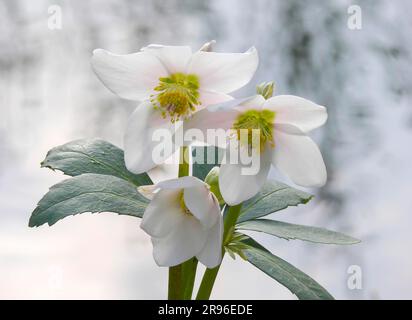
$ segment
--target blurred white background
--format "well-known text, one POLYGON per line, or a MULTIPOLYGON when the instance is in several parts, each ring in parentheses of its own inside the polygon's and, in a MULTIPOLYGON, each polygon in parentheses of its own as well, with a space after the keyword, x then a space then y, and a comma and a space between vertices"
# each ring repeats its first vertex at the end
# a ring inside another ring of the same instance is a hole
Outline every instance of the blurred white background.
MULTIPOLYGON (((52 227, 28 228, 28 219, 37 202, 50 186, 64 178, 62 174, 39 168, 39 164, 51 147, 79 138, 100 137, 122 147, 122 136, 127 118, 136 106, 133 102, 122 100, 105 89, 90 69, 91 50, 100 47, 118 53, 132 53, 150 43, 191 45, 195 50, 211 38, 217 40, 216 51, 242 52, 254 44, 260 53, 260 66, 253 82, 237 94, 250 94, 258 82, 275 80, 278 93, 300 95, 328 107, 329 122, 313 136, 321 146, 327 164, 329 181, 322 190, 309 190, 317 195, 308 205, 288 209, 271 217, 285 221, 321 226, 347 233, 363 240, 360 245, 345 247, 309 244, 298 241, 286 241, 263 235, 254 236, 274 252, 313 277, 339 299, 377 299, 412 298, 412 257, 410 253, 412 216, 412 169, 412 96, 411 31, 412 1, 350 1, 292 0, 227 1, 160 0, 49 1, 0 0, 0 298, 139 299, 166 298, 167 269, 157 267, 152 259, 150 239, 139 228, 139 220, 107 213, 95 215, 85 214, 64 219, 52 227), (362 290, 350 290, 347 285, 348 267, 356 264, 362 269, 362 290), (358 4, 362 10, 362 30, 348 29, 348 6, 358 4), (49 7, 58 4, 62 13, 62 28, 52 30, 48 27, 49 7)), ((293 299, 294 295, 244 261, 225 258, 212 298, 221 299, 293 299)), ((273 171, 272 177, 291 183, 273 171)))

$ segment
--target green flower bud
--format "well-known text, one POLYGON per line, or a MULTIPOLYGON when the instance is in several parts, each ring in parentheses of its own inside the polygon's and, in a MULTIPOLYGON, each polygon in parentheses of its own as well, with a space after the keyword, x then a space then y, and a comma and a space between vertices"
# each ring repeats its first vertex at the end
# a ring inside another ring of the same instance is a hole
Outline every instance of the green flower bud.
POLYGON ((220 205, 224 204, 225 203, 222 196, 220 192, 219 183, 219 171, 220 171, 219 167, 213 167, 208 174, 205 179, 205 183, 207 183, 210 187, 210 191, 215 195, 218 200, 220 205))
POLYGON ((260 84, 256 87, 256 92, 261 95, 266 99, 267 99, 271 98, 274 92, 274 90, 275 86, 273 81, 269 81, 271 82, 264 82, 260 84))

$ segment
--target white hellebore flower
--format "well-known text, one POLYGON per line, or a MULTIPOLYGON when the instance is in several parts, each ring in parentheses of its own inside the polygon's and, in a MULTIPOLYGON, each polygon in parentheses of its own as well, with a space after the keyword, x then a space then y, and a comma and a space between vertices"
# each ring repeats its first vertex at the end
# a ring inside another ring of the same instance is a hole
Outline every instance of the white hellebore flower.
POLYGON ((145 211, 140 227, 151 236, 153 247, 153 255, 156 262, 159 266, 174 266, 195 257, 208 268, 213 268, 220 264, 222 256, 223 221, 218 201, 207 184, 197 178, 191 176, 181 177, 181 178, 163 181, 155 185, 138 187, 139 192, 152 200, 145 211))
MULTIPOLYGON (((314 141, 305 134, 310 131, 323 125, 327 119, 326 108, 300 97, 289 95, 281 95, 266 99, 260 95, 244 99, 234 100, 206 108, 195 115, 192 119, 191 125, 204 130, 211 128, 210 124, 215 123, 219 128, 232 129, 234 133, 228 143, 235 143, 240 150, 245 147, 239 133, 241 129, 247 129, 248 136, 252 129, 259 129, 260 139, 260 144, 257 144, 260 164, 259 171, 253 175, 243 175, 245 165, 240 162, 236 164, 230 163, 230 149, 228 145, 224 161, 220 169, 219 179, 220 191, 226 203, 230 205, 236 205, 256 195, 265 183, 272 164, 298 185, 306 187, 319 187, 325 184, 327 177, 325 165, 319 149, 314 141)), ((250 135, 248 141, 252 140, 250 135)), ((249 150, 252 145, 248 145, 249 150)))
POLYGON ((244 53, 222 53, 199 51, 193 53, 189 46, 173 46, 149 45, 137 53, 122 55, 117 55, 101 49, 93 50, 92 65, 95 72, 107 88, 123 98, 133 100, 143 101, 132 114, 127 127, 124 140, 125 162, 128 169, 135 173, 143 173, 153 168, 170 157, 175 151, 177 146, 171 145, 170 140, 154 141, 153 134, 157 129, 169 130, 172 136, 185 120, 205 106, 222 102, 232 98, 226 94, 241 88, 250 81, 256 70, 258 63, 257 51, 253 47, 244 53), (162 154, 160 159, 153 159, 152 155, 155 146, 162 154))

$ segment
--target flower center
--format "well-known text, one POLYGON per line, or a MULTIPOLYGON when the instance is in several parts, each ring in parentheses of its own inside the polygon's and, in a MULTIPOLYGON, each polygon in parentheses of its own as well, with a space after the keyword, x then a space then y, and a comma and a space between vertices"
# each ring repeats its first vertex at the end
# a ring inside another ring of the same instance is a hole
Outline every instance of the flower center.
POLYGON ((257 110, 251 109, 239 115, 235 121, 232 129, 236 130, 236 135, 241 144, 248 145, 249 148, 254 148, 258 147, 260 151, 263 151, 266 144, 268 141, 274 147, 273 136, 273 125, 275 117, 275 112, 266 109, 262 110, 257 110), (241 129, 247 130, 247 134, 241 134, 241 129), (253 133, 253 129, 258 130, 257 134, 253 133), (258 145, 258 141, 260 142, 258 145))
POLYGON ((179 195, 179 202, 182 209, 185 215, 186 214, 192 216, 193 216, 193 215, 187 207, 184 201, 184 192, 183 189, 179 195))
POLYGON ((193 74, 176 73, 171 75, 168 77, 163 77, 159 79, 159 83, 153 90, 160 92, 156 95, 151 95, 151 101, 153 106, 161 111, 163 117, 169 116, 172 122, 182 119, 186 119, 196 108, 197 105, 200 105, 199 96, 199 84, 198 77, 193 74))

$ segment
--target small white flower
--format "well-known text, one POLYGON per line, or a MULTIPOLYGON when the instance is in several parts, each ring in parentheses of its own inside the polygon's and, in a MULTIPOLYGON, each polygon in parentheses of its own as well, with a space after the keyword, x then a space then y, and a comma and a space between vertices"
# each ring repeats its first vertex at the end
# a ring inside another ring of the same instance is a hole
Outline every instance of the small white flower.
POLYGON ((218 201, 205 182, 190 176, 164 181, 155 185, 138 187, 139 192, 152 200, 145 211, 140 227, 151 236, 153 247, 153 255, 156 262, 159 266, 174 266, 195 257, 208 268, 213 268, 221 263, 222 253, 223 221, 218 201))
MULTIPOLYGON (((124 99, 143 101, 132 114, 127 127, 124 141, 125 161, 127 168, 134 173, 143 173, 160 164, 152 158, 152 150, 159 145, 159 141, 153 141, 153 132, 157 129, 162 128, 168 130, 173 134, 181 127, 181 122, 189 118, 194 113, 207 105, 219 103, 231 99, 227 94, 240 88, 249 82, 253 76, 258 64, 258 57, 256 49, 252 48, 244 53, 222 53, 199 51, 192 53, 191 47, 183 46, 172 46, 150 45, 137 53, 122 55, 117 55, 101 49, 94 50, 92 60, 93 69, 106 87, 124 99)), ((161 160, 167 160, 175 151, 177 146, 164 145, 165 153, 161 160)))
MULTIPOLYGON (((237 130, 242 129, 260 129, 260 165, 259 172, 254 175, 244 175, 242 170, 245 166, 239 161, 238 165, 227 162, 221 165, 219 178, 220 190, 225 202, 230 205, 236 205, 256 195, 266 181, 271 164, 275 166, 295 183, 305 187, 318 187, 325 184, 327 177, 325 165, 321 154, 315 142, 305 134, 310 131, 323 125, 327 119, 326 108, 300 97, 289 95, 279 95, 266 100, 260 95, 249 98, 229 101, 215 106, 211 106, 195 114, 188 125, 204 130, 211 128, 220 128, 237 130)), ((236 143, 242 150, 242 141, 237 141, 239 135, 234 135, 234 139, 230 139, 228 143, 236 143)), ((229 148, 227 148, 225 159, 229 158, 229 148)))

